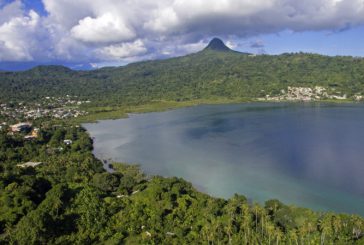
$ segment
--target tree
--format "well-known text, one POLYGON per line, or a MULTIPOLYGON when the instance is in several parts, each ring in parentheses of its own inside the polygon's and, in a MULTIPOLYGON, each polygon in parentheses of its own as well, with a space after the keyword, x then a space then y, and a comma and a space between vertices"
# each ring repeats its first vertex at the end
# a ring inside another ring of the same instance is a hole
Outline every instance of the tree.
POLYGON ((20 244, 44 244, 50 241, 50 239, 54 238, 59 231, 59 227, 57 225, 57 221, 60 217, 59 216, 59 212, 63 205, 63 200, 67 187, 61 184, 55 186, 48 192, 45 200, 34 210, 29 213, 20 220, 16 227, 14 233, 14 239, 20 244))
POLYGON ((321 245, 325 244, 325 241, 330 239, 330 237, 332 234, 332 214, 328 213, 323 216, 321 220, 319 220, 319 228, 321 233, 320 242, 321 245))
POLYGON ((93 176, 92 183, 93 185, 103 191, 109 192, 114 191, 116 190, 120 183, 120 176, 118 176, 118 175, 105 172, 103 173, 97 173, 93 176))
POLYGON ((78 223, 78 228, 80 236, 79 241, 94 241, 98 239, 99 233, 103 228, 108 219, 108 216, 105 204, 100 197, 101 197, 101 193, 92 187, 86 186, 80 192, 77 196, 75 202, 75 208, 76 214, 80 216, 78 223))

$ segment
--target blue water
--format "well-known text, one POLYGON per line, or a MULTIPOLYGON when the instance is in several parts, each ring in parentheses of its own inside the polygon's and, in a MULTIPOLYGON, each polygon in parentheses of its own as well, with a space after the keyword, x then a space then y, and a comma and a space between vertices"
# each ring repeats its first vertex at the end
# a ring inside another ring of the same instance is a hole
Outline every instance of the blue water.
POLYGON ((276 198, 286 203, 326 211, 330 210, 364 215, 364 104, 298 104, 258 103, 260 104, 205 105, 163 112, 130 115, 127 119, 101 121, 96 124, 84 124, 94 139, 95 155, 101 159, 111 158, 115 161, 140 164, 145 173, 181 177, 193 183, 198 189, 214 196, 228 198, 235 193, 243 194, 254 201, 263 202, 269 199, 276 198))

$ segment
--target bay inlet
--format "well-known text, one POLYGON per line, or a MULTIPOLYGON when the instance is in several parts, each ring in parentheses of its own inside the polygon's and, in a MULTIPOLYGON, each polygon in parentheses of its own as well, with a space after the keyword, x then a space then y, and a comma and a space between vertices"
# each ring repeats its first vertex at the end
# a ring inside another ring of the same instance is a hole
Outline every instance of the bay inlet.
POLYGON ((94 139, 94 154, 101 159, 110 158, 114 161, 140 164, 143 171, 150 175, 174 176, 181 177, 191 182, 200 190, 217 197, 229 198, 235 193, 242 194, 254 201, 262 203, 269 199, 278 199, 285 203, 314 209, 320 211, 335 211, 364 215, 364 108, 363 104, 257 103, 227 105, 204 105, 168 111, 142 114, 131 114, 128 119, 108 120, 83 125, 94 139))

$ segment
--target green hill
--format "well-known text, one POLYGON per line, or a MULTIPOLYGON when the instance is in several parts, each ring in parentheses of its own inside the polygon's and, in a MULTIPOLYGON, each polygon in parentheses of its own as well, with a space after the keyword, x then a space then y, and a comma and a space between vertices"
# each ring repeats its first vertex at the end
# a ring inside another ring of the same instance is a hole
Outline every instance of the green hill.
POLYGON ((228 48, 218 39, 214 39, 206 48, 199 52, 185 56, 169 59, 134 63, 123 67, 105 68, 89 71, 73 71, 67 68, 59 66, 46 66, 38 67, 22 72, 2 72, 0 78, 0 98, 5 101, 14 100, 36 100, 46 96, 52 96, 73 95, 90 100, 97 106, 102 105, 140 104, 155 100, 184 101, 188 100, 226 98, 233 99, 261 97, 267 95, 276 95, 288 86, 294 86, 313 87, 317 85, 347 94, 349 98, 355 94, 364 92, 364 59, 351 57, 333 57, 304 53, 273 55, 253 55, 233 51, 228 48))

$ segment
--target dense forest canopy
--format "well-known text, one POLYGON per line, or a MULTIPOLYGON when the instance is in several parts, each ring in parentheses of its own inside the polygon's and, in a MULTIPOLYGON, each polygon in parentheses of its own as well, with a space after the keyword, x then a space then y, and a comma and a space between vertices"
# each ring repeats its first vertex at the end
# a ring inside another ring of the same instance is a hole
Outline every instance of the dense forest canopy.
POLYGON ((35 100, 49 96, 61 96, 70 95, 93 101, 93 106, 132 104, 141 104, 156 100, 183 101, 201 99, 228 98, 255 98, 278 94, 281 90, 291 86, 313 87, 317 85, 333 89, 349 96, 364 92, 364 59, 351 57, 333 57, 304 53, 273 55, 255 55, 236 52, 213 42, 202 51, 190 55, 163 60, 139 62, 122 67, 111 67, 88 71, 74 71, 62 66, 41 66, 22 72, 0 72, 0 97, 2 101, 19 100, 24 101, 35 100))
POLYGON ((263 205, 249 202, 243 195, 235 195, 228 200, 211 197, 194 189, 191 184, 181 179, 146 176, 135 166, 114 163, 115 173, 109 173, 103 170, 101 162, 92 155, 92 141, 83 128, 67 125, 52 125, 41 121, 41 131, 38 139, 34 141, 26 141, 19 135, 9 136, 5 130, 0 132, 0 244, 226 244, 364 244, 364 219, 356 215, 314 212, 308 209, 288 206, 276 200, 269 200, 263 205), (18 165, 28 161, 42 162, 39 166, 23 168, 18 165), (65 139, 72 140, 71 146, 65 143, 65 139))

